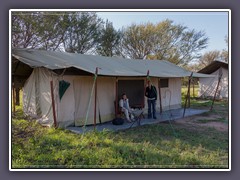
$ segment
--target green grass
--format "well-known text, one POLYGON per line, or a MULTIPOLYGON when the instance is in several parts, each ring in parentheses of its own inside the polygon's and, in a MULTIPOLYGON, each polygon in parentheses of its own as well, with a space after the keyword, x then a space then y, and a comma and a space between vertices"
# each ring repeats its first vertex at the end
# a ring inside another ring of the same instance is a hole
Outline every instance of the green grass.
POLYGON ((164 123, 142 126, 118 132, 105 131, 101 132, 88 132, 83 135, 75 134, 67 130, 50 128, 43 127, 33 120, 26 120, 23 114, 20 105, 17 109, 16 115, 12 120, 12 168, 228 168, 228 132, 220 132, 213 128, 203 127, 196 125, 181 124, 173 123, 174 133, 170 124, 164 123))
MULTIPOLYGON (((190 94, 190 106, 194 108, 198 108, 211 107, 212 103, 212 100, 210 99, 198 99, 198 95, 199 87, 195 85, 194 92, 194 97, 193 94, 193 90, 191 85, 190 94)), ((188 88, 184 86, 183 86, 181 90, 182 106, 184 106, 187 94, 188 88)), ((215 100, 214 105, 221 106, 224 108, 228 107, 228 102, 225 100, 215 100)))
POLYGON ((173 125, 177 136, 176 138, 170 125, 165 123, 154 125, 143 126, 124 131, 116 132, 105 131, 101 132, 90 132, 83 135, 74 134, 66 130, 49 128, 44 128, 34 121, 29 121, 21 119, 12 119, 12 167, 15 168, 227 168, 228 164, 228 133, 219 132, 212 128, 205 128, 201 127, 201 130, 183 125, 173 125))

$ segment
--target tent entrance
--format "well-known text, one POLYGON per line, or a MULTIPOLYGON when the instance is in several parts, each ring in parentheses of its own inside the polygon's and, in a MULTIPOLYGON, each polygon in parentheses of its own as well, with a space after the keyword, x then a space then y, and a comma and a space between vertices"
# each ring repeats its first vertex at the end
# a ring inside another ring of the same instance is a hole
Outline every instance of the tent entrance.
POLYGON ((126 93, 129 100, 129 103, 130 107, 144 107, 144 80, 118 80, 118 99, 120 99, 123 93, 126 93))

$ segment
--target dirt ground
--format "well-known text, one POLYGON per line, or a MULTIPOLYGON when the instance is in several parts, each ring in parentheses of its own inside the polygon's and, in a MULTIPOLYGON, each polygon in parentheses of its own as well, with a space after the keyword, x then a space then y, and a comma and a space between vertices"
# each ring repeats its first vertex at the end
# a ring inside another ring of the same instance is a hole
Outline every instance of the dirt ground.
POLYGON ((194 125, 206 127, 212 127, 219 131, 226 132, 227 132, 229 128, 228 127, 228 123, 219 121, 217 120, 223 118, 222 116, 214 114, 208 114, 206 115, 197 115, 189 117, 187 117, 177 121, 175 122, 178 123, 188 125, 194 125), (201 122, 202 121, 204 122, 201 122))

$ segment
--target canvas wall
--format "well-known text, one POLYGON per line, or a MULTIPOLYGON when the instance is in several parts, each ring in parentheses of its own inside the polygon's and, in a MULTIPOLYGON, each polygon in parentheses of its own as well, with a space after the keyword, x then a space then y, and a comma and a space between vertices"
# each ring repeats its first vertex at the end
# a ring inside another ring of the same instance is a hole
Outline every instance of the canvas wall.
POLYGON ((35 118, 43 125, 48 126, 52 126, 53 124, 53 115, 52 110, 50 85, 50 81, 53 80, 53 85, 56 92, 57 88, 57 84, 55 84, 56 80, 57 80, 57 76, 50 71, 44 68, 35 68, 23 87, 23 107, 24 113, 30 116, 35 118))
MULTIPOLYGON (((31 75, 25 84, 23 97, 24 99, 24 110, 27 114, 38 118, 40 123, 46 125, 51 126, 54 124, 53 117, 51 93, 50 82, 52 79, 54 83, 54 93, 56 116, 58 127, 76 126, 89 125, 94 123, 94 118, 95 88, 93 88, 94 78, 93 76, 83 76, 69 75, 59 76, 44 68, 36 68, 31 75), (70 85, 61 99, 59 97, 59 81, 63 80, 70 83, 70 85), (41 110, 41 116, 36 115, 39 109, 41 110)), ((97 79, 97 90, 96 123, 100 123, 99 117, 101 117, 101 122, 111 121, 115 116, 115 108, 114 103, 116 96, 116 77, 103 77, 99 76, 97 79)), ((169 86, 166 88, 161 88, 161 93, 163 110, 168 110, 169 108, 179 108, 181 105, 181 78, 169 78, 169 86)), ((158 85, 158 78, 151 78, 152 83, 157 87, 157 92, 159 96, 158 85)), ((144 80, 144 84, 146 88, 146 78, 118 78, 119 80, 123 79, 124 80, 129 79, 133 80, 140 79, 144 80)), ((147 99, 144 97, 145 109, 145 114, 147 111, 147 99)), ((157 112, 160 108, 158 96, 157 105, 157 112)))
MULTIPOLYGON (((162 88, 161 87, 161 91, 162 109, 165 110, 174 109, 182 107, 181 106, 181 78, 169 78, 168 80, 169 82, 168 87, 162 88)), ((160 111, 159 91, 158 84, 158 78, 151 78, 152 84, 154 84, 157 89, 158 97, 158 99, 156 105, 157 111, 160 111)), ((145 104, 147 108, 147 98, 145 98, 145 104)), ((161 79, 160 80, 161 82, 161 79)))

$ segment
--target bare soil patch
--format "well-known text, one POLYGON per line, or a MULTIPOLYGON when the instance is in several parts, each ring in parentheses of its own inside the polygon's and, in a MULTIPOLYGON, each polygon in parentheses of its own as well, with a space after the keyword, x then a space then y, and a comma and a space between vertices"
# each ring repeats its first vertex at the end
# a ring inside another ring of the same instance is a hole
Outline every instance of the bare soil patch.
POLYGON ((219 131, 226 132, 227 132, 229 128, 228 127, 228 123, 218 121, 218 119, 223 118, 219 115, 213 114, 209 114, 205 116, 203 115, 197 115, 180 119, 174 122, 177 123, 183 124, 185 125, 189 125, 190 128, 191 126, 195 129, 196 126, 206 127, 210 127, 214 128, 219 131), (202 121, 204 122, 201 122, 202 121))

